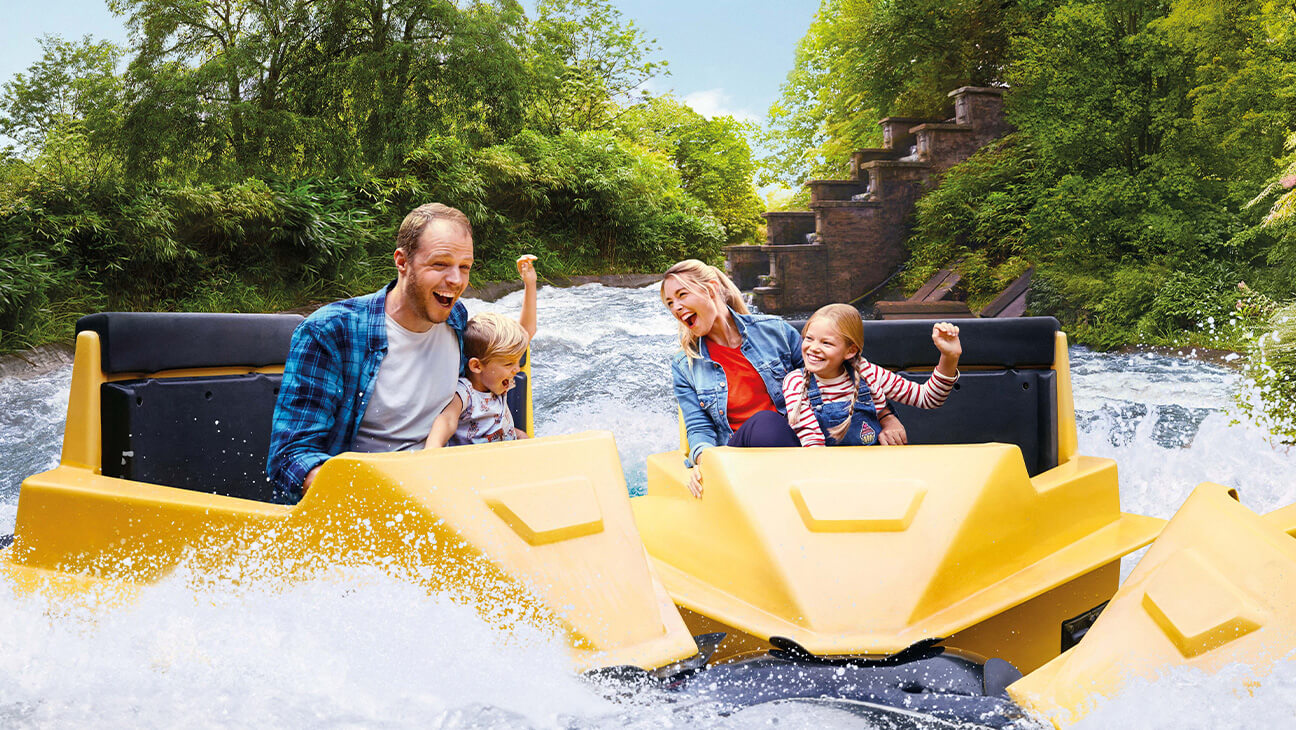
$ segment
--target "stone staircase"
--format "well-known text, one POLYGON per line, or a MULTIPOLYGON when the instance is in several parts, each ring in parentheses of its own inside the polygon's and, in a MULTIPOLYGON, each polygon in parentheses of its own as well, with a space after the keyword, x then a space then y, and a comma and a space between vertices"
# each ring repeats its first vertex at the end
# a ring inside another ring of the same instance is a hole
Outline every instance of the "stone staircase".
POLYGON ((907 223, 917 198, 938 183, 939 175, 1011 129, 1004 119, 1002 88, 963 87, 950 93, 955 109, 953 120, 931 120, 901 117, 882 118, 883 148, 857 150, 851 160, 852 178, 844 180, 812 180, 807 183, 811 193, 810 211, 766 212, 767 244, 758 246, 742 245, 726 247, 727 269, 741 289, 753 291, 756 304, 765 313, 781 314, 811 311, 827 303, 856 301, 868 295, 890 280, 906 256, 907 223))

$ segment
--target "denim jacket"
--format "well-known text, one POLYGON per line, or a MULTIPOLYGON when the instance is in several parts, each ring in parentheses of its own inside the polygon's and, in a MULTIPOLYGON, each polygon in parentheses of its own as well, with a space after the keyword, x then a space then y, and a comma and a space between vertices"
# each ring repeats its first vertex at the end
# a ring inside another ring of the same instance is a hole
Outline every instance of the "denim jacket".
MULTIPOLYGON (((705 337, 698 342, 701 357, 694 360, 681 351, 671 360, 674 393, 683 416, 689 448, 686 464, 691 467, 703 449, 727 443, 733 432, 727 417, 728 386, 723 368, 710 358, 705 337)), ((730 310, 742 340, 740 350, 762 378, 771 399, 781 413, 786 409, 781 386, 784 376, 791 370, 803 367, 800 335, 790 324, 776 316, 739 314, 730 310)))

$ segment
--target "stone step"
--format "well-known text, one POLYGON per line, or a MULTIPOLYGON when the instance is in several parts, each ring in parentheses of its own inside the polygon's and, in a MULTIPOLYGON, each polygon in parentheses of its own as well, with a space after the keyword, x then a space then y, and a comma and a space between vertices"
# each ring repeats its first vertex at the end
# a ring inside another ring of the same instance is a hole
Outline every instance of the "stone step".
POLYGON ((1015 317, 1024 315, 1026 308, 1026 299, 1029 292, 1030 284, 1033 273, 1033 267, 1015 280, 1007 287, 990 303, 983 308, 979 314, 982 317, 1015 317))
POLYGON ((919 192, 927 187, 932 175, 933 169, 931 163, 920 161, 876 160, 864 164, 860 169, 868 174, 869 184, 866 194, 870 200, 879 201, 897 198, 904 198, 908 200, 904 205, 909 205, 919 192))
POLYGON ((760 276, 768 274, 770 267, 768 254, 763 250, 764 246, 752 245, 732 245, 724 248, 726 260, 725 265, 726 272, 738 287, 742 290, 748 290, 758 285, 760 276))
POLYGON ((956 123, 969 125, 977 129, 979 134, 988 140, 1001 136, 1011 129, 1004 116, 1003 99, 1004 89, 992 87, 973 87, 969 86, 957 89, 948 93, 948 97, 954 100, 956 123))
POLYGON ((878 209, 886 207, 884 202, 873 200, 826 200, 817 202, 810 204, 812 211, 827 208, 856 208, 867 209, 874 208, 878 209))
POLYGON ((844 200, 849 201, 854 195, 866 193, 868 185, 867 180, 862 182, 858 179, 842 180, 811 180, 806 183, 810 190, 812 207, 816 202, 844 200))
POLYGON ((903 151, 883 148, 868 148, 855 151, 852 155, 850 166, 852 177, 867 183, 868 176, 866 172, 861 174, 862 165, 875 160, 895 160, 907 153, 907 150, 903 151))
POLYGON ((768 244, 775 245, 804 244, 807 234, 814 233, 816 228, 814 211, 776 211, 762 214, 766 221, 767 231, 766 239, 768 244))
POLYGON ((879 319, 889 320, 904 319, 946 319, 971 318, 975 316, 965 302, 954 301, 919 302, 901 301, 881 301, 874 304, 875 316, 879 319))
POLYGON ((882 128, 883 138, 883 148, 897 152, 896 157, 903 157, 909 154, 909 148, 916 145, 916 140, 911 128, 926 123, 943 121, 928 118, 892 116, 881 119, 878 123, 882 128))
POLYGON ((914 128, 917 140, 916 151, 918 158, 931 164, 936 171, 944 171, 970 157, 983 144, 975 128, 969 125, 941 123, 943 124, 924 124, 914 128))

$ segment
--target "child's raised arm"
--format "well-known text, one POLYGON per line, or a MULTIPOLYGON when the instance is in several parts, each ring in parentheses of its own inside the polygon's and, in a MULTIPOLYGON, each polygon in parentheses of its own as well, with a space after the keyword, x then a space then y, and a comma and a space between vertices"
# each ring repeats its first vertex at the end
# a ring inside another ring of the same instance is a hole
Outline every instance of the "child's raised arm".
POLYGON ((941 354, 936 370, 948 378, 952 379, 958 376, 957 366, 962 350, 958 327, 948 322, 940 322, 933 325, 932 338, 934 343, 941 354))
POLYGON ((444 447, 457 428, 464 404, 457 392, 435 420, 425 444, 425 449, 439 448, 444 447))
POLYGON ((528 335, 533 338, 537 330, 537 275, 532 262, 538 257, 530 254, 525 254, 517 259, 517 268, 524 285, 524 297, 519 322, 528 335))

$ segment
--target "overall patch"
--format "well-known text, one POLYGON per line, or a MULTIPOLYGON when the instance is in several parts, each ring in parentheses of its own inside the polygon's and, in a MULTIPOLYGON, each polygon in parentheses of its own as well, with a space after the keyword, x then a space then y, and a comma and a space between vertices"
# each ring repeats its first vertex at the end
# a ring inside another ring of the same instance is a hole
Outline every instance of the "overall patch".
POLYGON ((860 435, 860 440, 862 445, 872 445, 878 436, 867 422, 861 424, 860 435))

